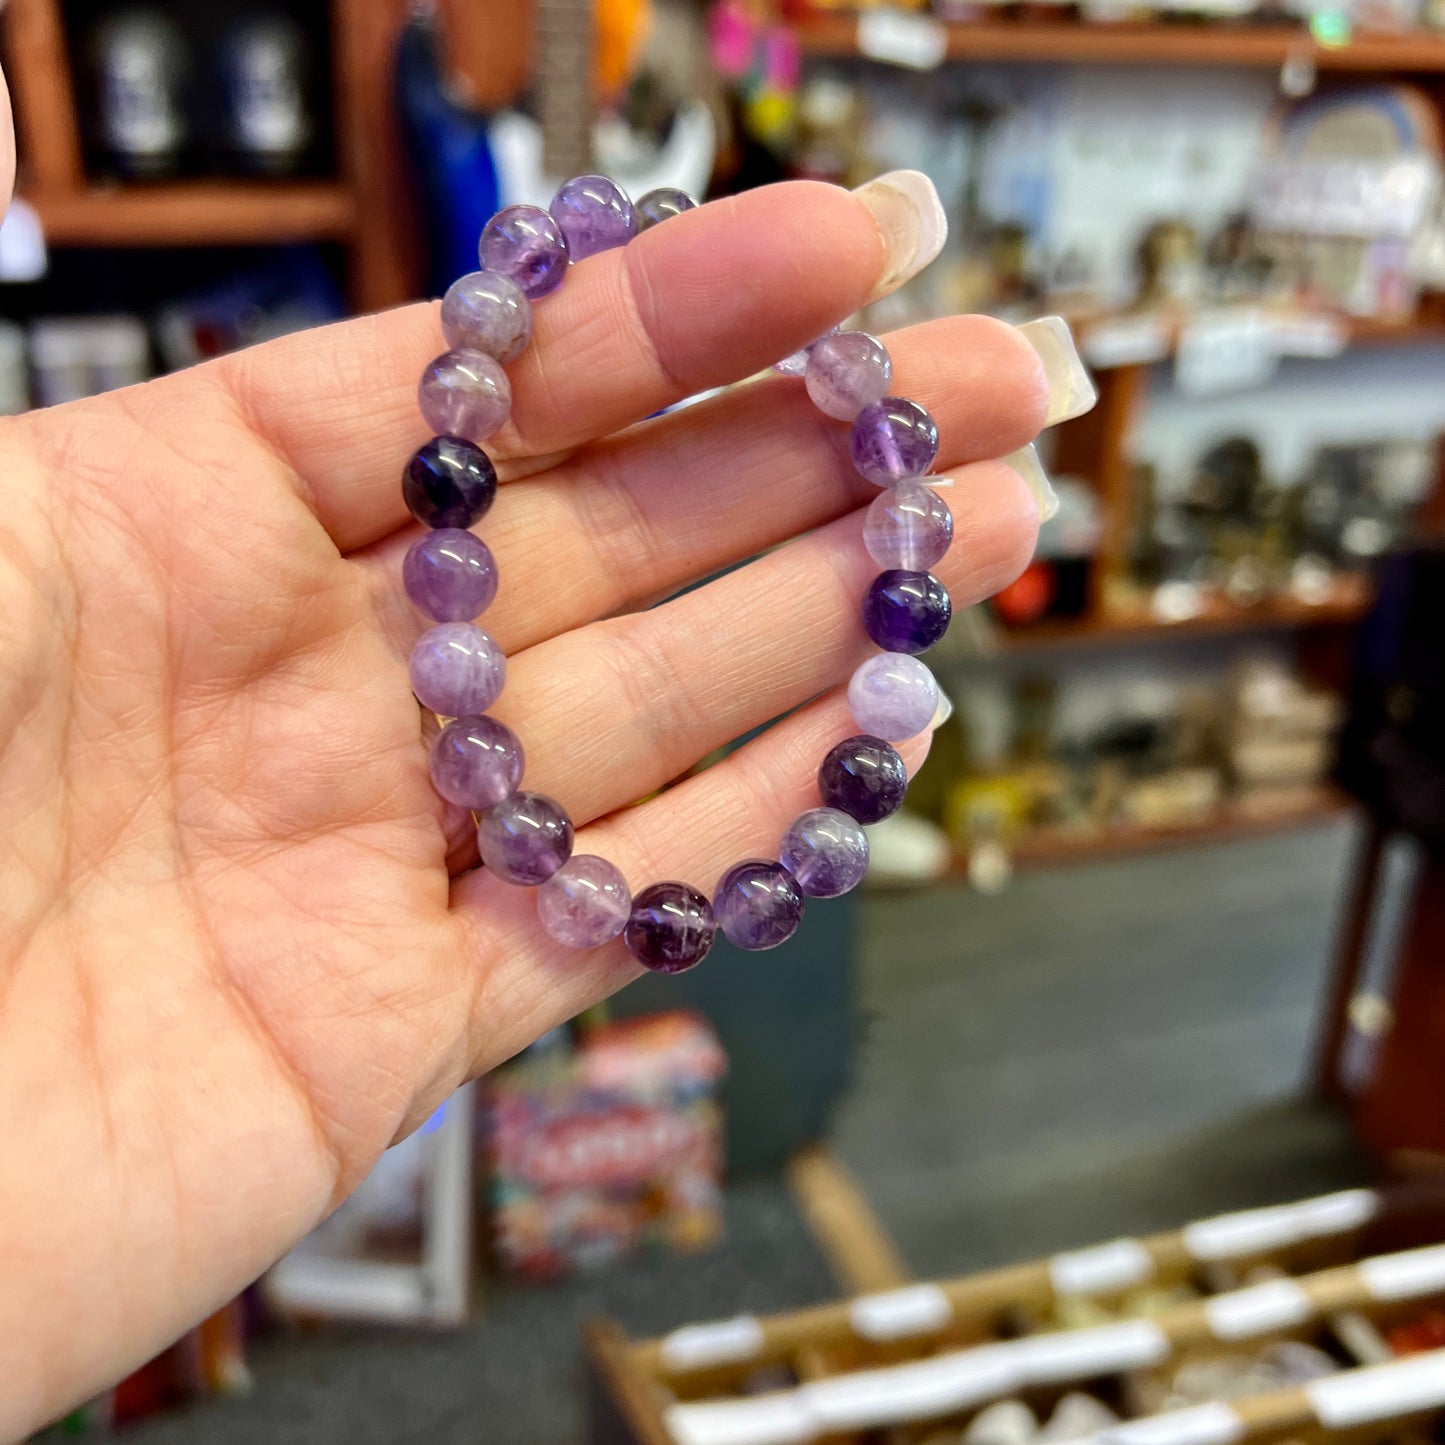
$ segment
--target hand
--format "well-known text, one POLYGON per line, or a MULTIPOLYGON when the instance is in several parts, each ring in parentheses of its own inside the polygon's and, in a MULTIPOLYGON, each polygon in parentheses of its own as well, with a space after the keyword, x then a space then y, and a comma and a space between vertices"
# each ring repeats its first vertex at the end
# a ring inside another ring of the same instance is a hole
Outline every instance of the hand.
MULTIPOLYGON (((535 921, 535 897, 477 871, 466 818, 435 799, 405 656, 424 625, 402 593, 398 563, 416 533, 399 496, 402 463, 426 437, 414 403, 420 369, 442 347, 435 305, 420 305, 277 342, 149 384, 0 424, 0 940, 0 1340, 5 1340, 0 1439, 20 1434, 119 1376, 257 1276, 342 1199, 388 1144, 423 1120, 449 1091, 635 976, 623 945, 577 954, 551 942, 535 921)), ((874 569, 860 543, 861 510, 875 493, 846 463, 846 426, 817 415, 798 382, 774 376, 650 422, 638 420, 687 395, 753 373, 855 310, 889 265, 874 217, 843 190, 800 182, 708 206, 578 266, 560 292, 538 305, 534 346, 513 368, 514 420, 489 444, 507 485, 479 530, 497 554, 503 590, 483 621, 512 659, 499 715, 524 739, 528 785, 558 797, 580 826, 578 850, 606 854, 637 887, 667 877, 709 888, 726 863, 775 848, 790 817, 813 803, 817 762, 852 726, 836 686, 868 650, 857 602, 874 569), (712 769, 631 808, 710 750, 793 708, 786 721, 712 769), (781 548, 658 608, 650 601, 783 542, 781 548)), ((1045 420, 1048 386, 1038 357, 1016 330, 983 318, 953 318, 891 336, 896 386, 938 417, 958 536, 939 572, 961 607, 1010 581, 1031 553, 1037 509, 1019 476, 994 458, 1029 442, 1045 420)))

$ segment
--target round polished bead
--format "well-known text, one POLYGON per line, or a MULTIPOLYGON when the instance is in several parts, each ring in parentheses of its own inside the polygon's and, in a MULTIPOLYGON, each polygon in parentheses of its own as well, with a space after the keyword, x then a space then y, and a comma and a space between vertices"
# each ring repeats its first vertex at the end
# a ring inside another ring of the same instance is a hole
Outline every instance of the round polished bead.
POLYGON ((896 653, 882 653, 870 658, 855 670, 848 687, 848 703, 854 719, 866 732, 890 741, 898 741, 913 737, 928 728, 937 712, 939 697, 936 681, 928 668, 914 657, 896 653))
POLYGON ((899 753, 887 742, 875 736, 857 735, 840 742, 825 757, 819 769, 818 784, 821 797, 826 807, 843 812, 860 824, 874 824, 894 813, 903 802, 908 782, 906 767, 899 753))
POLYGON ((540 885, 552 877, 570 858, 574 840, 573 826, 565 811, 552 799, 538 792, 516 792, 482 813, 478 826, 478 846, 483 865, 507 882, 525 886, 540 885))
POLYGON ((773 370, 781 374, 794 377, 804 377, 812 351, 820 342, 841 333, 840 328, 835 326, 821 336, 797 351, 774 363, 773 370))
POLYGON ((524 352, 531 338, 533 322, 530 302, 513 280, 499 272, 477 271, 460 277, 446 292, 441 309, 441 326, 448 346, 455 350, 480 351, 505 364, 514 361, 524 352))
POLYGON ((796 879, 804 894, 810 897, 830 898, 843 895, 857 886, 868 870, 869 846, 866 832, 849 816, 835 807, 811 809, 796 818, 782 839, 780 861, 796 879))
POLYGON ((429 527, 467 529, 488 513, 498 490, 495 468, 483 450, 464 439, 452 436, 435 436, 412 456, 402 476, 403 500, 416 518, 429 527))
POLYGON ((561 943, 578 948, 595 948, 621 934, 633 908, 631 893, 621 872, 607 860, 593 855, 575 855, 540 887, 537 898, 539 919, 547 933, 561 943))
POLYGON ((882 568, 921 571, 932 567, 946 555, 954 534, 953 517, 946 503, 932 488, 917 482, 905 481, 879 494, 868 507, 864 524, 864 542, 870 555, 882 568))
POLYGON ((797 930, 803 914, 804 897, 796 879, 781 863, 764 860, 748 860, 734 866, 723 875, 716 888, 713 905, 718 925, 731 943, 746 951, 763 951, 779 946, 797 930))
POLYGON ((506 674, 506 657, 491 637, 471 623, 443 623, 429 629, 417 640, 410 657, 410 677, 414 693, 424 706, 444 717, 464 717, 484 713, 496 700, 503 690, 506 674))
POLYGON ((900 397, 885 397, 862 409, 855 420, 850 439, 851 454, 857 470, 868 480, 883 487, 928 474, 936 457, 938 448, 938 428, 932 416, 916 403, 900 397))
POLYGON ((626 244, 635 233, 636 225, 633 203, 613 181, 602 175, 583 175, 564 182, 554 197, 550 209, 565 238, 570 259, 574 262, 626 244))
POLYGON ((640 964, 654 972, 672 974, 692 968, 706 956, 714 941, 717 924, 711 904, 697 889, 681 882, 662 882, 650 886, 636 896, 624 933, 626 945, 640 964))
POLYGON ((873 641, 887 652, 914 654, 925 652, 945 636, 951 617, 951 600, 942 583, 929 572, 890 569, 876 577, 865 593, 862 610, 865 628, 873 641))
POLYGON ((427 532, 412 545, 403 561, 403 579, 406 592, 418 610, 439 623, 469 621, 484 612, 494 599, 498 588, 497 568, 489 547, 472 533, 459 528, 442 528, 427 532))
POLYGON ((565 278, 568 262, 567 244, 557 221, 544 209, 531 205, 512 205, 497 213, 484 228, 478 245, 481 270, 503 274, 516 283, 525 296, 534 300, 555 290, 565 278))
POLYGON ((826 415, 838 420, 851 421, 866 407, 882 399, 887 393, 892 381, 892 364, 888 352, 877 339, 865 332, 840 332, 821 339, 810 349, 805 376, 806 388, 815 406, 826 415))
POLYGON ((497 360, 485 352, 453 350, 436 357, 424 370, 418 389, 418 402, 424 421, 434 432, 481 441, 494 434, 508 418, 511 407, 511 386, 506 374, 497 360))
POLYGON ((459 806, 479 810, 495 806, 516 789, 522 779, 525 759, 521 743, 510 729, 488 716, 457 717, 444 727, 433 742, 430 758, 430 775, 438 795, 459 806))
POLYGON ((660 187, 647 192, 635 204, 636 228, 639 233, 677 215, 696 208, 698 203, 693 197, 680 189, 669 187, 660 187))

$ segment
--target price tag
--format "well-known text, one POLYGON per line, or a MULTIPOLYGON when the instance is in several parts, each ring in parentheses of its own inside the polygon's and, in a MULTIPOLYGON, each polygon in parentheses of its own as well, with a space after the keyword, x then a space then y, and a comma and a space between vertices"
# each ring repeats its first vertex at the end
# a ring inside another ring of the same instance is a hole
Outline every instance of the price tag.
POLYGON ((1357 1267, 1369 1293, 1377 1300, 1397 1300, 1422 1297, 1445 1290, 1445 1246, 1433 1246, 1364 1260, 1357 1267))
POLYGON ((1219 1402, 1211 1402, 1204 1405, 1176 1410, 1132 1421, 1101 1431, 1094 1437, 1095 1445, 1235 1445, 1246 1433, 1244 1422, 1229 1406, 1219 1402))
POLYGON ((749 1315, 741 1315, 730 1319, 703 1323, 681 1328, 664 1337, 659 1348, 663 1363, 670 1369, 685 1370, 750 1359, 760 1351, 764 1342, 763 1330, 757 1319, 749 1315))
POLYGON ((1290 317, 1277 317, 1273 321, 1275 351, 1282 356, 1295 356, 1316 359, 1330 359, 1342 354, 1348 343, 1348 330, 1336 317, 1320 314, 1301 313, 1290 317))
POLYGON ((808 1384, 796 1392, 806 1398, 808 1412, 820 1425, 820 1434, 853 1431, 949 1414, 1009 1392, 1019 1384, 1004 1347, 995 1345, 946 1354, 911 1363, 851 1373, 808 1384))
POLYGON ((1400 1361, 1364 1369, 1357 1369, 1309 1382, 1305 1387, 1318 1421, 1328 1429, 1344 1429, 1403 1416, 1445 1405, 1445 1351, 1436 1351, 1400 1361))
POLYGON ((1086 358, 1094 367, 1105 368, 1151 363, 1166 359, 1171 349, 1171 327, 1158 315, 1122 316, 1094 323, 1084 331, 1083 350, 1086 358))
POLYGON ((856 1333, 869 1340, 884 1341, 905 1338, 941 1329, 953 1319, 953 1310, 946 1294, 937 1285, 921 1284, 892 1291, 862 1296, 851 1302, 849 1313, 851 1325, 856 1333))
POLYGON ((1366 160, 1281 159, 1261 168, 1254 180, 1251 209, 1254 222, 1260 230, 1297 232, 1316 235, 1382 236, 1411 237, 1425 221, 1439 188, 1438 168, 1427 156, 1400 156, 1384 163, 1366 160))
POLYGON ((1018 1353, 1024 1380, 1031 1384, 1055 1384, 1156 1364, 1168 1356, 1171 1347, 1162 1329, 1152 1320, 1132 1320, 1107 1325, 1029 1337, 1010 1342, 1008 1348, 1018 1353))
POLYGON ((693 1404, 675 1405, 666 1411, 665 1421, 668 1432, 679 1445, 800 1445, 815 1438, 819 1432, 818 1423, 796 1391, 740 1399, 693 1404))
POLYGON ((1292 1280, 1282 1279, 1265 1282, 1257 1286, 1215 1296, 1205 1301, 1204 1310, 1212 1333, 1219 1339, 1246 1339, 1295 1326, 1309 1319, 1314 1312, 1313 1305, 1304 1290, 1292 1280))
POLYGON ((1118 1292, 1150 1278, 1154 1271, 1153 1259, 1137 1240, 1122 1238, 1093 1248, 1056 1255, 1050 1260, 1049 1269, 1055 1291, 1062 1295, 1097 1295, 1118 1292))
POLYGON ((929 15, 888 9, 870 9, 860 13, 856 28, 856 43, 859 53, 873 60, 919 70, 933 70, 946 58, 948 35, 945 27, 929 15))
POLYGON ((1193 397, 1205 397, 1258 388, 1272 378, 1278 363, 1273 327, 1263 312, 1256 308, 1242 307, 1200 312, 1181 329, 1176 351, 1174 373, 1175 384, 1183 394, 1193 397))
POLYGON ((1368 1189, 1354 1189, 1295 1203, 1222 1215, 1190 1224, 1183 1231, 1183 1243, 1192 1257, 1199 1260, 1218 1260, 1244 1257, 1291 1245, 1307 1239, 1345 1233, 1366 1223, 1379 1211, 1380 1203, 1377 1193, 1368 1189))

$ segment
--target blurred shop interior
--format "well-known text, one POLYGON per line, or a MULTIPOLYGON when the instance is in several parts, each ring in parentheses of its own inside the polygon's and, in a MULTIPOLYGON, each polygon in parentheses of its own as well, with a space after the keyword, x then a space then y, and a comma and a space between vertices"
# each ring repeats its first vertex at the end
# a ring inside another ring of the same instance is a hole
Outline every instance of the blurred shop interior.
POLYGON ((601 170, 635 196, 663 184, 709 198, 794 176, 851 184, 896 167, 926 170, 949 211, 950 241, 928 272, 853 322, 877 333, 951 311, 1068 318, 1100 393, 1097 408, 1038 441, 1053 492, 1034 561, 1000 596, 961 615, 930 661, 956 705, 903 812, 871 829, 872 868, 861 892, 812 911, 781 954, 718 949, 694 974, 645 980, 466 1089, 379 1165, 346 1207, 243 1296, 45 1438, 637 1445, 1045 1445, 1103 1436, 1121 1445, 1445 1439, 1445 698, 1440 440, 1445 424, 1445 4, 1440 0, 925 0, 877 7, 783 0, 11 0, 0 15, 20 151, 18 198, 0 228, 0 412, 17 413, 126 385, 285 332, 431 295, 476 265, 476 234, 500 204, 548 201, 560 177, 601 170))

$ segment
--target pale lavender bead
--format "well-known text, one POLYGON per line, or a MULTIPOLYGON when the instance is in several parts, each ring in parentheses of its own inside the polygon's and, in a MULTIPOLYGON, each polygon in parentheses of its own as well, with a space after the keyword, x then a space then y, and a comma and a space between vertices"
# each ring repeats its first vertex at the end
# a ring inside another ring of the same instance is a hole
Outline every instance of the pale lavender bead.
POLYGON ((592 855, 575 855, 538 889, 537 904, 539 918, 546 932, 559 942, 578 948, 595 948, 619 935, 626 924, 632 910, 632 897, 625 879, 619 870, 605 859, 592 855))
POLYGON ((444 727, 433 743, 429 764, 431 778, 438 795, 459 806, 474 809, 486 809, 500 802, 519 786, 523 774, 525 758, 520 741, 511 730, 487 715, 456 718, 444 727))
POLYGON ((877 339, 865 332, 853 331, 822 338, 810 348, 805 376, 806 388, 815 406, 826 415, 839 420, 852 421, 864 407, 878 401, 887 394, 892 380, 892 365, 888 352, 877 339))
POLYGON ((489 547, 472 533, 459 528, 440 528, 427 532, 412 545, 403 562, 403 582, 409 598, 422 613, 438 622, 469 621, 484 612, 494 599, 498 588, 498 573, 489 547))
POLYGON ((536 792, 516 792, 482 814, 478 826, 478 847, 483 864, 499 877, 513 884, 531 886, 543 883, 568 861, 573 848, 574 828, 565 811, 552 799, 536 792))
POLYGON ((448 346, 455 350, 481 351, 505 364, 517 360, 530 342, 533 323, 530 303, 516 283, 502 273, 478 271, 462 276, 447 291, 441 307, 441 326, 448 346))
POLYGON ((897 653, 882 653, 868 659, 855 670, 848 687, 848 701, 853 717, 865 732, 891 742, 913 737, 929 727, 938 709, 939 695, 937 684, 929 669, 914 656, 897 653))
POLYGON ((954 527, 953 517, 946 503, 932 488, 921 483, 904 481, 881 493, 869 506, 864 521, 864 541, 870 556, 883 568, 926 572, 945 556, 953 539, 954 527))
POLYGON ((506 374, 496 359, 482 351, 452 350, 434 359, 424 371, 418 389, 419 408, 427 425, 435 434, 481 441, 495 433, 508 418, 511 406, 511 386, 506 374))
POLYGON ((822 336, 774 364, 773 370, 786 376, 801 377, 805 375, 812 350, 823 340, 839 334, 840 328, 835 326, 822 336))
POLYGON ((537 206, 522 204, 507 207, 492 217, 483 229, 479 242, 479 259, 481 270, 500 273, 512 279, 531 301, 554 291, 565 278, 569 266, 566 241, 556 221, 548 212, 537 206))
POLYGON ((823 807, 810 810, 796 818, 783 838, 780 849, 780 861, 797 880, 804 894, 811 897, 832 898, 847 893, 863 879, 869 865, 869 844, 864 828, 839 809, 823 807))
POLYGON ((634 206, 621 188, 604 175, 583 175, 565 182, 558 190, 550 206, 550 211, 565 237, 570 258, 574 261, 626 244, 636 232, 634 206))
POLYGON ((930 470, 939 450, 937 424, 924 408, 907 398, 885 397, 863 409, 856 418, 850 437, 850 448, 855 467, 868 480, 880 486, 890 486, 900 481, 925 476, 930 470))
POLYGON ((459 717, 484 713, 502 693, 506 674, 506 657, 492 638, 473 624, 457 622, 441 624, 426 631, 417 642, 410 656, 410 677, 414 693, 424 706, 444 717, 459 717))

